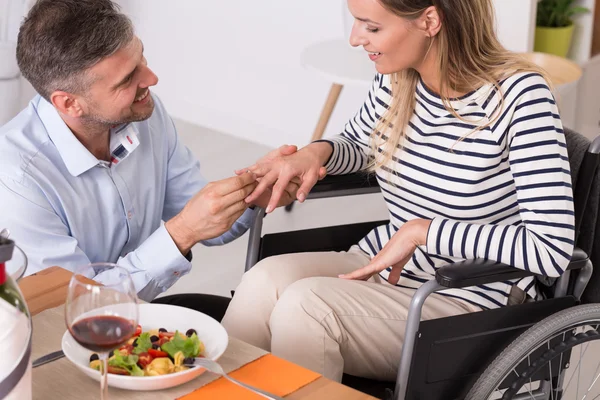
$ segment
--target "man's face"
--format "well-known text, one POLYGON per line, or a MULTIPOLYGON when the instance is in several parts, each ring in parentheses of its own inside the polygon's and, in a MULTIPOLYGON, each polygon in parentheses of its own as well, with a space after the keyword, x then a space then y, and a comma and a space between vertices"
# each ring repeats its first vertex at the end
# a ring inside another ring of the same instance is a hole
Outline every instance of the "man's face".
POLYGON ((92 123, 99 123, 107 125, 115 125, 144 120, 150 117, 154 109, 154 104, 148 88, 157 84, 158 80, 157 76, 148 68, 146 59, 143 55, 143 46, 139 38, 135 37, 130 43, 109 57, 102 60, 87 71, 93 81, 86 93, 82 96, 85 107, 85 112, 82 118, 92 123))

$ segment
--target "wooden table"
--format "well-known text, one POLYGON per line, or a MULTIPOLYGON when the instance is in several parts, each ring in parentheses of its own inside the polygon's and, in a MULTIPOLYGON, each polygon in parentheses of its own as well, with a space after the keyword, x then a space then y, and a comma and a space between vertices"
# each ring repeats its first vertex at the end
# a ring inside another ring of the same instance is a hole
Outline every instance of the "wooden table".
MULTIPOLYGON (((72 273, 59 267, 52 267, 30 276, 23 279, 18 283, 27 303, 31 314, 35 315, 45 310, 59 306, 64 303, 66 299, 67 289, 72 273)), ((370 396, 343 385, 323 377, 320 377, 315 381, 287 396, 286 399, 297 400, 311 399, 322 400, 342 399, 347 400, 364 400, 375 399, 370 396)), ((148 400, 152 400, 152 394, 149 392, 147 396, 148 400)))

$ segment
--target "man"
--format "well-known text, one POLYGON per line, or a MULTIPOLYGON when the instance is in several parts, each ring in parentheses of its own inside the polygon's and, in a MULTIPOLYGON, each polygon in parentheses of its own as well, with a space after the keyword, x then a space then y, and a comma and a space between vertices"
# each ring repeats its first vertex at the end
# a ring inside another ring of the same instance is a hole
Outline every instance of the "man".
MULTIPOLYGON (((149 91, 159 80, 147 66, 142 43, 134 34, 132 24, 110 0, 39 0, 33 7, 21 26, 18 39, 17 58, 22 73, 39 93, 17 117, 0 129, 0 226, 10 229, 11 236, 25 251, 29 259, 28 274, 56 264, 70 270, 92 262, 114 262, 129 270, 140 297, 149 302, 191 270, 191 247, 199 242, 208 245, 221 245, 240 237, 250 226, 254 212, 244 200, 256 186, 256 177, 250 173, 207 184, 201 175, 199 162, 179 140, 174 126, 160 100, 149 91)), ((291 185, 281 206, 294 198, 297 186, 291 185)), ((272 155, 294 152, 296 148, 289 146, 275 151, 272 155)), ((253 203, 265 207, 269 198, 268 194, 253 203)))

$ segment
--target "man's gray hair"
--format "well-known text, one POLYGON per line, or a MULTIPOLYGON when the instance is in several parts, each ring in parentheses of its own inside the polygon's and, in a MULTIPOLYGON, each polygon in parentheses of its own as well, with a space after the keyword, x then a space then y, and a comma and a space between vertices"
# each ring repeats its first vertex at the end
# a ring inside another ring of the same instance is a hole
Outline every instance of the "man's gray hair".
POLYGON ((109 0, 38 0, 27 15, 19 31, 17 47, 17 61, 22 74, 29 81, 39 94, 49 101, 52 93, 57 90, 78 94, 84 94, 92 82, 86 71, 104 58, 113 54, 132 41, 134 33, 133 26, 128 17, 119 12, 119 6, 109 0))

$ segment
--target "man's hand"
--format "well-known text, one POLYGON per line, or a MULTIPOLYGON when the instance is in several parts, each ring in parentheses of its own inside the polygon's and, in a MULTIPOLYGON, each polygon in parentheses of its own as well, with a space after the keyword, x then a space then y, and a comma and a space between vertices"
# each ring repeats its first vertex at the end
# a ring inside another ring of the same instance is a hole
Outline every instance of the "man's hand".
POLYGON ((244 200, 257 186, 256 176, 250 172, 208 184, 193 197, 186 205, 181 212, 170 220, 164 225, 183 255, 187 254, 193 245, 201 241, 217 237, 229 230, 234 223, 244 212, 249 206, 244 200))

